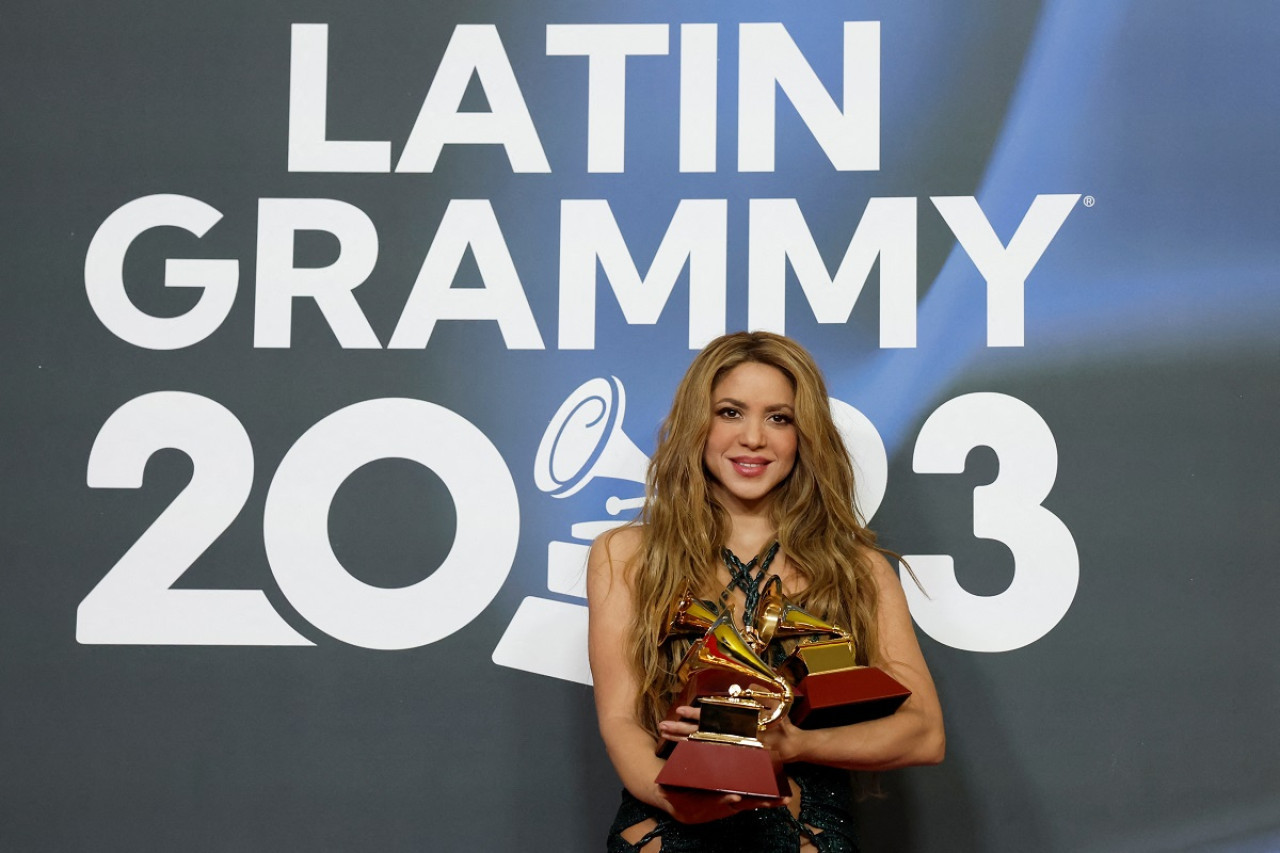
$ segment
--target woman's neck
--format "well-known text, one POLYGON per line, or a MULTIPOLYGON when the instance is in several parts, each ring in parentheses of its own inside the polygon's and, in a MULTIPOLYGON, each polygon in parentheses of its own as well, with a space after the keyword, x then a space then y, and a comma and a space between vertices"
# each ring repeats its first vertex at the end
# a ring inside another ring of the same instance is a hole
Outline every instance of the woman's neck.
POLYGON ((749 560, 767 548, 776 538, 776 530, 768 516, 751 515, 731 517, 731 524, 727 539, 723 545, 744 561, 749 560))

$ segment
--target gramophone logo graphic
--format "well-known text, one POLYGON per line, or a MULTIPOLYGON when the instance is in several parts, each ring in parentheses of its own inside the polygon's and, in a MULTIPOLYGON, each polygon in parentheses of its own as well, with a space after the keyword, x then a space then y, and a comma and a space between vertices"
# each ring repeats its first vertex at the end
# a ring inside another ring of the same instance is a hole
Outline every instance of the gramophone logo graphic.
MULTIPOLYGON (((585 573, 590 544, 596 536, 625 522, 619 514, 641 507, 644 498, 612 496, 603 507, 610 518, 572 523, 568 540, 552 540, 547 547, 547 586, 551 592, 580 599, 582 604, 535 596, 525 597, 492 655, 495 664, 590 685, 591 681, 587 659, 587 619, 585 573)), ((626 394, 619 378, 592 378, 573 391, 559 408, 542 437, 534 463, 534 480, 539 489, 557 499, 569 498, 598 477, 643 484, 649 459, 622 431, 626 394)))

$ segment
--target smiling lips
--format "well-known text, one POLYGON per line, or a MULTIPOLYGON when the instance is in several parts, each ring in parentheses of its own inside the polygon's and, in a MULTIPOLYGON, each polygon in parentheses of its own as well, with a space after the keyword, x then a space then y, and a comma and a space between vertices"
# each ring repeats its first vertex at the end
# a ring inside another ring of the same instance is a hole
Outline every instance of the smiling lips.
POLYGON ((736 473, 744 477, 753 477, 758 476, 766 470, 770 460, 759 457, 736 457, 729 459, 736 473))

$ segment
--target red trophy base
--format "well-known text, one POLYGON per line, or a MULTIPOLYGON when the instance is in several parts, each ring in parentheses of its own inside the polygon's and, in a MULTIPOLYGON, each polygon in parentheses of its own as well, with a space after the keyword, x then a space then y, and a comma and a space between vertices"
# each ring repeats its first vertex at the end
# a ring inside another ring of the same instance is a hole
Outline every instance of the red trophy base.
POLYGON ((761 798, 780 798, 790 794, 790 789, 777 754, 766 748, 689 738, 678 742, 655 781, 661 785, 761 798))
POLYGON ((801 729, 827 728, 872 720, 891 715, 910 695, 910 691, 886 673, 876 667, 858 667, 828 672, 810 672, 797 683, 795 701, 790 712, 790 720, 801 729))

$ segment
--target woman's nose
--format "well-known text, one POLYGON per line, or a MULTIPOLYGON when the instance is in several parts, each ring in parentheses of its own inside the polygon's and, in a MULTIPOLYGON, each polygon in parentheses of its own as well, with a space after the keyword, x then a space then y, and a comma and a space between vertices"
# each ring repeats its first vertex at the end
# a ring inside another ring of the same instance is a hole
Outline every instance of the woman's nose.
POLYGON ((762 446, 765 440, 765 434, 762 424, 752 419, 746 419, 743 423, 743 428, 739 436, 740 440, 745 446, 752 447, 758 447, 762 446))

